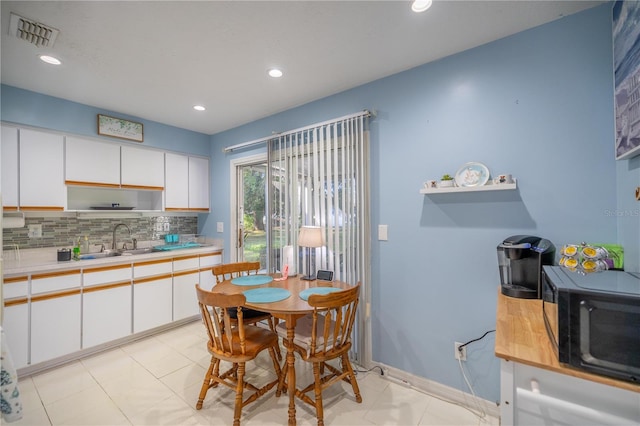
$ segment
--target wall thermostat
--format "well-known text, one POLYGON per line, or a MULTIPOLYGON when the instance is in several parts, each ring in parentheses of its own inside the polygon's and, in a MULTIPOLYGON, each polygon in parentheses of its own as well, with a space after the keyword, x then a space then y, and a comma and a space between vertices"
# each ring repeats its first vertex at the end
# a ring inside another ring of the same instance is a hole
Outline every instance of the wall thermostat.
POLYGON ((328 281, 333 281, 333 275, 334 275, 333 271, 325 270, 318 270, 317 273, 317 280, 328 281))

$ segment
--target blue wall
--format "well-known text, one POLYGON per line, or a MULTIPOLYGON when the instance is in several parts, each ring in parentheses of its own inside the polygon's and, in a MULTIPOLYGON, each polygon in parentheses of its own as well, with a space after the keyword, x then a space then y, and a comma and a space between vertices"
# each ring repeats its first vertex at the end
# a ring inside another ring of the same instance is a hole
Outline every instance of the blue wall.
MULTIPOLYGON (((213 136, 212 156, 220 207, 212 213, 211 228, 216 221, 229 222, 229 159, 259 153, 261 149, 231 154, 220 153, 224 147, 366 109, 378 111, 371 123, 372 233, 375 239, 377 224, 389 225, 389 241, 372 241, 372 301, 373 359, 422 377, 467 391, 452 351, 453 341, 466 342, 495 327, 496 296, 499 284, 495 246, 506 237, 517 233, 537 235, 551 239, 558 247, 569 242, 622 242, 628 252, 628 270, 640 270, 638 203, 630 200, 630 190, 639 184, 639 158, 621 162, 614 161, 613 85, 610 5, 604 5, 519 34, 213 136), (518 180, 518 191, 457 194, 419 195, 422 182, 455 171, 468 160, 485 163, 493 174, 512 173, 518 180), (621 209, 628 215, 619 219, 621 209)), ((478 395, 489 400, 499 400, 499 364, 493 353, 493 333, 469 347, 467 367, 478 395)))
POLYGON ((97 135, 97 114, 103 114, 131 120, 142 123, 144 132, 144 140, 143 145, 184 153, 206 156, 210 155, 210 139, 208 135, 178 128, 160 123, 97 108, 5 85, 0 85, 1 104, 0 117, 2 121, 54 130, 71 134, 88 136, 105 140, 129 143, 120 139, 97 135))
MULTIPOLYGON (((371 123, 372 235, 377 236, 377 224, 389 225, 389 241, 372 241, 372 359, 440 383, 467 391, 452 349, 454 341, 466 342, 495 327, 495 306, 499 283, 495 247, 503 238, 518 233, 538 235, 551 239, 558 247, 567 242, 619 242, 625 246, 627 270, 640 271, 640 216, 638 203, 632 199, 633 190, 640 184, 640 157, 619 162, 614 161, 613 89, 610 5, 606 4, 554 22, 210 137, 130 117, 145 124, 145 144, 172 150, 212 156, 212 212, 199 221, 202 233, 224 238, 226 247, 230 248, 229 160, 262 152, 264 148, 224 155, 221 148, 366 109, 378 111, 371 123), (467 161, 484 162, 493 174, 512 173, 518 180, 518 191, 429 195, 418 194, 423 182, 455 171, 467 161), (225 232, 217 235, 215 222, 225 222, 225 232)), ((2 85, 2 120, 95 136, 95 113, 110 113, 2 85)), ((493 351, 493 334, 469 346, 466 366, 478 395, 489 400, 499 400, 499 367, 493 351)))

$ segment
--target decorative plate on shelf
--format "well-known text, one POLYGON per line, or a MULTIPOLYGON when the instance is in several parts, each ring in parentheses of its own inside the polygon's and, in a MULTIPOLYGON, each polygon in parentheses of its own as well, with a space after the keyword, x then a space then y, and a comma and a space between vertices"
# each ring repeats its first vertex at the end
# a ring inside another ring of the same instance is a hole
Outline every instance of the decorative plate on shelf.
POLYGON ((455 181, 458 187, 470 187, 483 186, 488 182, 490 175, 488 168, 484 164, 476 162, 469 162, 462 166, 457 172, 455 176, 455 181))

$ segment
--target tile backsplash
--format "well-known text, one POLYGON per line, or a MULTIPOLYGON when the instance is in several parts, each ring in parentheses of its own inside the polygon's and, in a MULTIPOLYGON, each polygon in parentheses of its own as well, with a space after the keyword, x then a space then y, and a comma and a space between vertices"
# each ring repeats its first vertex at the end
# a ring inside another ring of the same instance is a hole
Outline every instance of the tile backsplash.
POLYGON ((91 245, 97 245, 104 244, 106 248, 111 246, 114 227, 121 222, 125 224, 131 229, 131 238, 124 227, 119 228, 117 233, 118 243, 125 242, 130 243, 132 238, 142 241, 162 239, 166 233, 177 234, 197 234, 197 216, 158 216, 151 217, 112 219, 106 219, 67 217, 26 217, 24 228, 3 229, 3 245, 13 247, 17 246, 22 249, 53 247, 72 247, 79 237, 83 242, 86 235, 91 245), (28 238, 29 225, 35 225, 42 224, 42 238, 28 238), (168 224, 169 231, 164 230, 168 224))

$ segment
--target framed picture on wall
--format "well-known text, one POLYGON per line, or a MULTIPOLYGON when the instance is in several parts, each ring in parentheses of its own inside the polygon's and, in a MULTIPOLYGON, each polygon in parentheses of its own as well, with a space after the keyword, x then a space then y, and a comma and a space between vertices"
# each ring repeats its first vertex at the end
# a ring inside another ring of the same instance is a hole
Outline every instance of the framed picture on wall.
POLYGON ((98 129, 98 134, 108 136, 134 141, 142 143, 143 141, 143 124, 123 119, 116 118, 100 114, 97 115, 98 129))
POLYGON ((617 160, 627 159, 640 154, 640 26, 636 24, 640 19, 640 1, 619 1, 614 2, 613 9, 613 36, 615 91, 615 154, 617 160))

